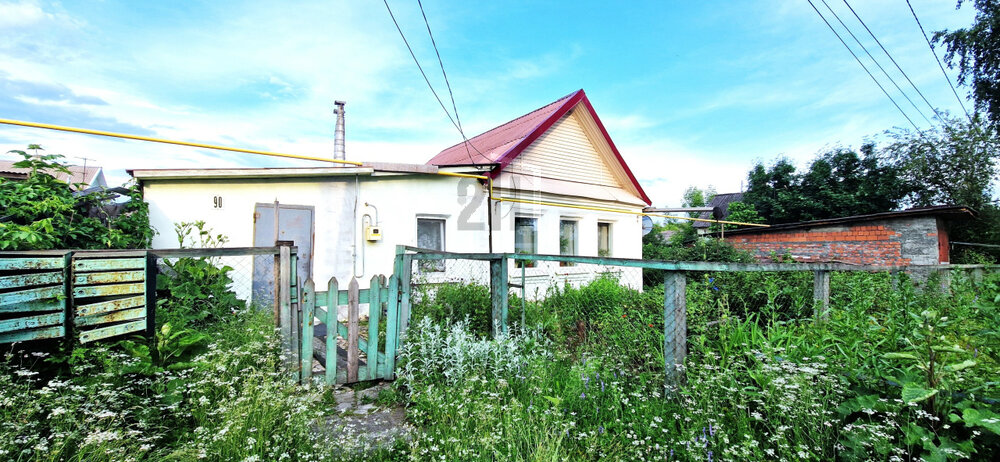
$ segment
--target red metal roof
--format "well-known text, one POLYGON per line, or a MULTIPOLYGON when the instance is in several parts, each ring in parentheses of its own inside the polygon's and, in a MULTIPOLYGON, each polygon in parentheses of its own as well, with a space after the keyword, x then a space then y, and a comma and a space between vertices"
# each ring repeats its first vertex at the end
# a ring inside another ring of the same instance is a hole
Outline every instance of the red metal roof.
POLYGON ((428 161, 429 165, 446 166, 481 164, 499 164, 490 174, 493 178, 525 149, 564 115, 581 103, 590 114, 627 176, 638 192, 642 200, 651 205, 651 202, 625 162, 583 90, 580 89, 549 104, 474 137, 468 140, 468 146, 462 142, 445 149, 428 161))

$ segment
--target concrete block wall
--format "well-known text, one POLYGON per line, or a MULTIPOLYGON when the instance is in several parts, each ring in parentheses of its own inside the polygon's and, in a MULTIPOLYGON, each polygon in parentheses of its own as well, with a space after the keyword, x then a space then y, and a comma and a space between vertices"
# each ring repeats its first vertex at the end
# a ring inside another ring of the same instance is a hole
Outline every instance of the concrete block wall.
POLYGON ((837 262, 870 265, 928 265, 948 262, 947 233, 936 218, 929 216, 864 221, 848 224, 807 227, 783 230, 762 229, 756 232, 727 235, 725 239, 736 247, 752 251, 760 261, 770 261, 774 253, 780 255, 789 254, 796 262, 837 262))

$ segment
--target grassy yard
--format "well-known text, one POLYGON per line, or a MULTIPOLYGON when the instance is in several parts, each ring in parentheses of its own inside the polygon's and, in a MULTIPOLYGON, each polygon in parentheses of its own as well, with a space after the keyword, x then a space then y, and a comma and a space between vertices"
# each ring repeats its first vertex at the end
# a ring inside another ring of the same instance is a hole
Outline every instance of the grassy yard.
POLYGON ((232 460, 236 461, 307 460, 535 460, 993 460, 1000 449, 1000 395, 996 383, 1000 374, 1000 277, 990 275, 980 284, 955 279, 949 295, 929 290, 893 289, 887 274, 835 274, 829 321, 811 321, 811 274, 725 274, 690 277, 688 288, 689 353, 682 383, 664 387, 662 312, 663 289, 629 290, 608 279, 551 293, 544 301, 527 304, 527 329, 516 325, 507 336, 488 338, 488 292, 477 286, 448 286, 416 305, 398 380, 378 397, 379 404, 403 406, 416 431, 394 446, 363 454, 351 447, 357 442, 331 438, 315 425, 329 417, 333 406, 329 391, 295 385, 282 370, 276 338, 267 315, 240 307, 219 293, 206 298, 185 285, 184 274, 224 278, 199 265, 160 288, 169 296, 161 307, 162 325, 153 352, 142 342, 126 341, 70 351, 7 351, 0 366, 0 460, 232 460))

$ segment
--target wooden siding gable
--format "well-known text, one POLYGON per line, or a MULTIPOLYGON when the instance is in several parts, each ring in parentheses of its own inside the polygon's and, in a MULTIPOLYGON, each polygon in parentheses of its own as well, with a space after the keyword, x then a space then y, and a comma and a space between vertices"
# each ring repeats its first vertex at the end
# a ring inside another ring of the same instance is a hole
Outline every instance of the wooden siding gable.
POLYGON ((563 182, 579 183, 620 189, 637 198, 643 197, 630 180, 594 121, 587 111, 577 107, 563 116, 526 148, 502 170, 501 177, 505 174, 531 176, 541 178, 543 191, 545 180, 556 180, 563 182))

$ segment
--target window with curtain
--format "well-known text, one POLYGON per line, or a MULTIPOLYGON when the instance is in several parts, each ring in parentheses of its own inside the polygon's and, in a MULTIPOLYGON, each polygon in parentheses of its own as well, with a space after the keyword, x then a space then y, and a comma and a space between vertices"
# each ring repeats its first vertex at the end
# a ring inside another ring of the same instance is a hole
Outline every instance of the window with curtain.
MULTIPOLYGON (((445 251, 445 219, 417 218, 417 246, 421 248, 445 251)), ((443 260, 426 260, 419 263, 419 270, 427 272, 441 272, 445 271, 445 264, 443 260)))

